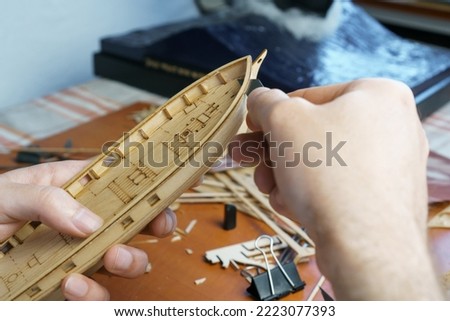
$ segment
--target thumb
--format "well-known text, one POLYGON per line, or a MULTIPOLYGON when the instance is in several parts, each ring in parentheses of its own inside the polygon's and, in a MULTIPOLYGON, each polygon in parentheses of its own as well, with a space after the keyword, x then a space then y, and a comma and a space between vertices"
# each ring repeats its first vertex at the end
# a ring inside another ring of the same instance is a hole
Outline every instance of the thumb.
POLYGON ((278 89, 271 89, 262 87, 256 89, 252 91, 247 100, 247 107, 248 111, 247 118, 247 124, 249 128, 253 131, 265 131, 268 127, 268 123, 271 118, 271 116, 277 108, 276 107, 279 103, 284 101, 289 100, 289 96, 282 91, 278 89))
POLYGON ((0 185, 0 239, 11 236, 25 221, 39 221, 60 232, 80 237, 85 237, 97 230, 103 223, 102 219, 80 204, 62 189, 57 187, 28 184, 23 184, 7 182, 0 185))

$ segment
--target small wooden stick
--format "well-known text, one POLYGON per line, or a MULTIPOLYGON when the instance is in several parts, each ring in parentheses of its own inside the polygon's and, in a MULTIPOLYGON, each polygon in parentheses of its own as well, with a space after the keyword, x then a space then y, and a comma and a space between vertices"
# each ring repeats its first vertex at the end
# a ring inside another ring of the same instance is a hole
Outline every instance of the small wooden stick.
POLYGON ((299 235, 308 242, 311 246, 315 247, 315 244, 311 238, 296 224, 291 220, 284 216, 274 211, 270 205, 268 199, 262 195, 259 191, 255 189, 255 187, 250 185, 242 176, 238 174, 234 171, 228 171, 227 174, 244 187, 248 193, 254 197, 257 200, 268 210, 275 216, 281 220, 286 224, 299 235))
MULTIPOLYGON (((218 181, 206 178, 205 178, 202 183, 204 185, 209 186, 216 187, 224 189, 226 189, 226 186, 222 183, 218 181)), ((245 192, 245 189, 241 187, 237 187, 238 190, 242 192, 245 192)))
POLYGON ((307 248, 302 247, 296 242, 274 222, 263 212, 256 206, 246 198, 241 195, 235 188, 229 177, 227 175, 220 173, 213 174, 228 187, 242 202, 246 204, 248 208, 254 212, 257 216, 260 219, 264 222, 284 240, 301 258, 309 256, 314 255, 315 251, 311 247, 309 252, 307 248))
POLYGON ((234 195, 233 193, 225 192, 209 192, 207 193, 183 193, 180 197, 180 199, 195 198, 201 197, 203 198, 207 198, 226 197, 233 197, 234 195))
POLYGON ((180 228, 178 227, 176 227, 175 231, 180 234, 185 235, 186 235, 186 232, 180 228))
POLYGON ((202 277, 204 278, 197 279, 193 282, 197 285, 203 284, 206 280, 206 277, 202 277))
POLYGON ((129 243, 128 243, 129 245, 146 244, 158 243, 158 240, 156 239, 149 239, 147 240, 137 241, 129 243))
POLYGON ((234 203, 234 204, 238 210, 238 211, 250 216, 254 218, 259 219, 259 217, 255 214, 246 206, 239 201, 239 203, 234 203))
POLYGON ((202 182, 203 185, 209 185, 207 186, 217 187, 225 189, 227 187, 224 184, 213 179, 205 178, 204 178, 202 182))
POLYGON ((275 212, 278 219, 282 220, 282 221, 290 227, 293 231, 299 235, 313 247, 315 247, 315 244, 313 240, 308 236, 306 232, 302 229, 293 221, 286 217, 275 212))
POLYGON ((195 225, 196 225, 197 221, 196 219, 195 219, 191 221, 185 229, 185 233, 188 234, 191 232, 195 225))
POLYGON ((177 202, 182 203, 230 203, 241 202, 235 198, 204 198, 200 197, 198 198, 192 198, 182 199, 182 198, 177 200, 177 202))
POLYGON ((320 288, 323 284, 325 280, 325 277, 322 275, 319 280, 314 287, 312 291, 308 297, 306 301, 312 301, 315 297, 320 289, 320 288))

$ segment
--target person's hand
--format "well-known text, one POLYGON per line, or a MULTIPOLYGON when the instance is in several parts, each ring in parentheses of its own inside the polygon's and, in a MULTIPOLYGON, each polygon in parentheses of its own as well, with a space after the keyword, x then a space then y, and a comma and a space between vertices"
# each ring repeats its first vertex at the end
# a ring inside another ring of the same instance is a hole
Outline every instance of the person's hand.
MULTIPOLYGON (((101 226, 102 219, 77 202, 67 193, 59 187, 80 171, 87 165, 87 161, 65 161, 59 162, 42 164, 12 171, 0 175, 0 242, 11 236, 27 221, 39 221, 61 232, 80 237, 87 237, 101 226)), ((145 272, 148 266, 148 258, 146 252, 123 244, 113 246, 108 250, 103 259, 104 266, 110 272, 122 277, 131 278, 137 277, 145 272)), ((79 274, 71 274, 63 280, 61 291, 67 300, 109 300, 109 292, 105 288, 86 276, 79 274)), ((161 237, 171 234, 176 226, 176 216, 170 209, 166 209, 151 222, 145 232, 161 237)))
POLYGON ((427 142, 418 117, 413 96, 409 88, 398 82, 381 79, 366 79, 343 84, 300 90, 287 94, 279 90, 263 88, 254 90, 249 96, 247 123, 253 133, 240 135, 231 145, 233 158, 237 161, 254 163, 257 155, 261 161, 255 171, 255 181, 260 190, 269 195, 272 206, 280 212, 300 220, 316 243, 319 268, 332 281, 336 297, 346 299, 363 299, 440 298, 440 292, 428 253, 426 240, 427 196, 426 178, 427 142))

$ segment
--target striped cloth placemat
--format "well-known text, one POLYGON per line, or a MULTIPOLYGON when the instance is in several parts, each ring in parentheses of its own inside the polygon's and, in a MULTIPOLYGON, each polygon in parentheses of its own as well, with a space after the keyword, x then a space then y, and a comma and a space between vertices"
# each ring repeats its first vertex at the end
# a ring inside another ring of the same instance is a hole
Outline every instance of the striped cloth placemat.
POLYGON ((162 104, 166 98, 111 80, 97 78, 89 82, 72 87, 31 101, 23 104, 6 108, 0 110, 0 153, 6 153, 15 148, 28 145, 37 140, 45 138, 109 113, 120 109, 135 102, 146 102, 154 104, 162 104))

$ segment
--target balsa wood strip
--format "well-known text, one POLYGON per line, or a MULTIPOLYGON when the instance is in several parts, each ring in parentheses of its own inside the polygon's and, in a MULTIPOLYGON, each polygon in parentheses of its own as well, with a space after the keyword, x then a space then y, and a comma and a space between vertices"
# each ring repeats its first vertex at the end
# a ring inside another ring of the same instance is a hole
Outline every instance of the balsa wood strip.
POLYGON ((180 198, 176 201, 183 204, 185 203, 189 204, 202 203, 234 203, 239 202, 241 201, 236 198, 216 198, 218 197, 210 198, 206 198, 199 197, 195 198, 185 198, 187 199, 180 198))
POLYGON ((308 242, 311 246, 315 247, 315 244, 311 238, 307 234, 307 233, 291 220, 285 216, 281 215, 275 211, 273 209, 269 203, 268 199, 262 195, 260 191, 256 189, 256 187, 248 183, 248 181, 241 175, 235 171, 231 170, 226 173, 242 186, 246 189, 246 191, 262 204, 265 208, 271 212, 271 214, 275 216, 286 224, 299 235, 308 242))
POLYGON ((300 259, 302 258, 311 256, 315 254, 314 248, 305 248, 301 246, 296 242, 284 231, 274 222, 264 213, 256 206, 246 198, 241 196, 241 194, 235 189, 234 185, 230 179, 225 174, 221 173, 215 173, 215 176, 231 190, 249 209, 253 211, 256 216, 263 221, 275 232, 299 255, 300 259))
POLYGON ((325 281, 325 277, 322 275, 319 280, 315 285, 313 289, 308 297, 306 301, 313 301, 315 297, 319 291, 321 286, 322 286, 325 281))
MULTIPOLYGON (((232 198, 235 194, 231 192, 203 192, 199 193, 183 193, 180 197, 180 199, 195 198, 232 198)), ((240 193, 243 196, 249 196, 245 193, 240 193)))

